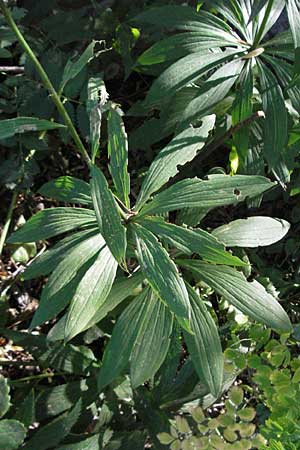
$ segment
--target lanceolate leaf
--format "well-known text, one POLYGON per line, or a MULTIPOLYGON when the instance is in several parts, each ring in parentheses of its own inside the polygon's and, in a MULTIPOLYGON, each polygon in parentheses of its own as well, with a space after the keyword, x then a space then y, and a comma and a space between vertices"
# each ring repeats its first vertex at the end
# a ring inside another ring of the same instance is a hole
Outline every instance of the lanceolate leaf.
POLYGON ((53 199, 69 203, 75 203, 79 204, 92 205, 92 200, 90 192, 90 188, 89 184, 82 180, 69 176, 63 176, 45 183, 39 190, 39 193, 47 197, 53 198, 53 199))
POLYGON ((202 125, 198 128, 191 127, 174 137, 170 143, 162 150, 159 153, 152 163, 143 182, 137 201, 136 206, 137 211, 148 200, 152 193, 161 188, 167 181, 178 173, 178 167, 183 165, 194 158, 199 150, 204 147, 207 138, 215 123, 215 116, 211 115, 203 118, 202 125))
POLYGON ((71 339, 85 329, 90 320, 93 318, 97 311, 100 311, 102 306, 105 302, 110 291, 115 278, 117 267, 117 262, 110 252, 109 248, 106 245, 100 252, 96 260, 81 280, 77 288, 71 303, 67 318, 65 329, 65 339, 66 341, 71 339))
POLYGON ((284 220, 267 217, 261 217, 258 216, 245 219, 239 219, 214 229, 212 233, 216 238, 227 246, 231 247, 235 246, 244 247, 254 247, 270 245, 282 239, 289 230, 290 224, 284 220))
POLYGON ((121 374, 130 361, 130 370, 133 387, 136 387, 148 379, 154 376, 164 360, 169 346, 169 340, 172 329, 173 318, 170 312, 154 294, 149 287, 133 300, 120 316, 113 330, 113 334, 104 354, 103 364, 99 375, 98 384, 100 390, 121 374))
POLYGON ((21 228, 11 235, 7 242, 12 243, 32 242, 46 239, 78 228, 95 226, 97 222, 95 214, 93 210, 79 208, 63 207, 57 207, 55 208, 45 209, 40 211, 28 220, 21 228))
POLYGON ((167 69, 155 80, 150 89, 146 99, 147 106, 150 106, 160 104, 163 98, 169 97, 175 93, 178 90, 191 83, 196 81, 202 75, 218 66, 233 59, 235 55, 241 55, 242 51, 232 50, 225 50, 224 52, 212 53, 213 52, 194 53, 186 56, 173 64, 167 69))
POLYGON ((127 136, 121 115, 121 111, 112 107, 111 108, 108 117, 108 152, 110 160, 109 168, 112 176, 118 197, 128 208, 129 206, 130 179, 127 171, 128 161, 128 147, 127 136))
POLYGON ((205 382, 213 396, 217 398, 221 392, 223 380, 223 357, 221 344, 216 324, 209 313, 204 303, 194 290, 189 286, 187 286, 192 308, 191 321, 191 328, 194 334, 184 333, 186 343, 196 371, 201 381, 205 382))
POLYGON ((286 0, 286 4, 289 22, 293 38, 295 50, 295 67, 298 74, 300 73, 300 61, 299 63, 300 57, 300 5, 299 0, 286 0))
POLYGON ((15 450, 19 449, 25 438, 26 434, 26 430, 24 426, 21 422, 11 419, 6 420, 0 420, 0 450, 15 450))
POLYGON ((10 403, 10 396, 9 391, 10 393, 10 388, 8 384, 8 380, 1 375, 0 376, 0 417, 4 416, 9 409, 11 404, 10 403))
POLYGON ((282 159, 287 141, 288 136, 287 131, 287 113, 282 92, 280 87, 275 77, 268 67, 265 64, 261 63, 257 66, 259 67, 262 92, 261 94, 265 115, 264 138, 264 147, 263 149, 265 157, 269 165, 270 169, 274 169, 282 159))
POLYGON ((187 291, 183 281, 179 274, 176 266, 169 256, 167 252, 161 245, 153 234, 143 227, 137 224, 133 224, 133 228, 135 235, 137 247, 137 257, 146 278, 154 291, 169 307, 179 318, 189 319, 190 315, 190 305, 187 291))
POLYGON ((223 245, 216 238, 206 231, 199 229, 195 229, 195 230, 177 226, 166 222, 162 218, 156 217, 146 217, 141 220, 142 225, 170 245, 176 248, 188 255, 193 253, 197 253, 204 259, 210 262, 234 266, 242 266, 246 264, 238 258, 225 251, 223 245))
POLYGON ((177 183, 155 196, 153 200, 142 208, 140 215, 151 214, 157 214, 178 209, 198 207, 207 209, 231 204, 236 204, 248 197, 254 197, 266 191, 275 185, 265 177, 257 176, 252 176, 236 175, 232 177, 225 175, 210 175, 206 181, 201 180, 197 178, 190 179, 186 179, 177 183))
POLYGON ((106 103, 108 99, 108 94, 103 80, 100 76, 95 78, 90 78, 88 82, 88 98, 86 108, 89 116, 90 128, 90 141, 91 149, 92 161, 94 161, 99 149, 101 134, 101 128, 102 114, 103 108, 106 103))
POLYGON ((42 119, 39 119, 31 117, 18 117, 18 118, 2 120, 0 122, 0 140, 5 139, 20 133, 50 130, 58 128, 65 128, 64 125, 42 119))
POLYGON ((235 307, 251 318, 265 324, 270 327, 280 331, 290 332, 292 327, 288 316, 284 310, 274 297, 266 291, 264 287, 256 281, 248 282, 243 274, 232 268, 223 266, 216 266, 196 260, 179 260, 178 263, 185 268, 192 271, 202 281, 206 283, 235 307))
POLYGON ((100 169, 93 165, 91 168, 91 189, 94 207, 100 231, 102 234, 111 252, 120 265, 125 263, 126 244, 126 228, 122 225, 121 220, 116 203, 106 181, 105 177, 100 169))

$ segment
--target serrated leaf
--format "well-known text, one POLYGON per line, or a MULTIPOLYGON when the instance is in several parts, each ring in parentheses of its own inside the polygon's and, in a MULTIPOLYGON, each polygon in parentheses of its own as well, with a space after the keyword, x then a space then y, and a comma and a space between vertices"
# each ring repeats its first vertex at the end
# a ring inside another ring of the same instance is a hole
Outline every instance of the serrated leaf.
POLYGON ((254 247, 270 245, 282 239, 289 230, 290 224, 286 221, 282 219, 277 219, 261 216, 258 216, 245 219, 240 219, 230 222, 229 224, 223 225, 213 230, 212 233, 219 241, 230 247, 238 246, 239 247, 254 247))
POLYGON ((42 119, 39 119, 31 117, 16 117, 18 118, 2 120, 0 122, 0 140, 8 138, 20 133, 50 130, 60 128, 65 128, 65 126, 54 122, 42 119))
POLYGON ((118 108, 111 107, 108 116, 108 152, 110 161, 109 168, 119 199, 128 207, 130 206, 129 196, 130 190, 130 178, 127 170, 128 162, 128 143, 127 136, 122 118, 122 113, 118 108))
POLYGON ((203 180, 196 178, 183 180, 168 188, 154 197, 152 201, 144 206, 141 211, 140 215, 158 214, 179 209, 198 207, 207 209, 237 203, 244 200, 248 197, 254 197, 266 191, 276 185, 266 178, 259 176, 236 175, 232 177, 227 175, 210 175, 207 180, 203 180))
POLYGON ((235 386, 231 388, 229 394, 229 399, 237 406, 239 406, 242 402, 244 397, 244 393, 242 388, 235 386))
POLYGON ((177 248, 184 253, 188 255, 195 253, 199 254, 204 260, 218 264, 222 264, 236 266, 241 266, 246 265, 243 261, 236 257, 225 251, 221 242, 209 233, 200 229, 189 229, 165 222, 162 218, 156 217, 144 217, 140 222, 143 226, 149 230, 171 246, 177 248))
POLYGON ((178 167, 183 165, 194 158, 199 150, 204 147, 207 138, 215 123, 215 116, 211 115, 202 119, 202 125, 198 128, 189 128, 173 138, 171 142, 162 150, 159 153, 152 163, 143 182, 136 204, 136 210, 140 209, 149 198, 151 194, 161 188, 167 181, 178 173, 178 167))
POLYGON ((116 203, 106 181, 105 177, 100 169, 93 165, 91 167, 91 187, 92 197, 99 228, 111 252, 119 264, 125 265, 125 256, 127 243, 126 240, 126 228, 122 225, 121 220, 116 203))
POLYGON ((0 420, 0 450, 14 450, 18 449, 23 442, 25 438, 26 434, 26 430, 23 424, 17 420, 13 420, 7 419, 9 420, 0 420))
POLYGON ((243 274, 232 268, 224 266, 216 266, 196 260, 181 260, 177 263, 191 271, 203 281, 211 287, 220 295, 239 310, 253 319, 265 324, 270 327, 276 330, 290 332, 291 330, 291 324, 288 316, 282 307, 272 295, 268 293, 262 285, 256 281, 248 282, 243 274))
POLYGON ((176 266, 169 256, 167 252, 161 245, 153 234, 143 227, 137 224, 133 224, 133 228, 137 246, 137 258, 141 266, 141 269, 155 293, 159 296, 162 301, 166 303, 174 314, 180 318, 189 319, 190 315, 190 304, 187 291, 182 278, 180 276, 176 266))
POLYGON ((72 410, 68 411, 41 428, 36 432, 32 438, 28 441, 24 447, 24 450, 45 450, 50 448, 55 447, 68 435, 70 431, 77 421, 79 417, 81 410, 81 399, 76 404, 72 410))
POLYGON ((188 285, 188 291, 192 309, 191 318, 191 329, 194 335, 184 333, 186 343, 196 371, 199 377, 208 387, 213 396, 217 398, 221 392, 223 380, 223 357, 221 344, 217 328, 215 323, 202 301, 195 291, 188 285))
POLYGON ((3 417, 9 409, 11 405, 10 402, 10 394, 9 396, 10 391, 10 387, 9 386, 8 381, 4 376, 0 374, 0 417, 3 417))
POLYGON ((92 200, 90 192, 90 188, 89 184, 82 180, 69 176, 63 176, 45 183, 39 190, 39 193, 44 196, 58 200, 63 202, 72 203, 82 204, 87 205, 92 205, 92 200))
POLYGON ((33 242, 46 239, 79 228, 97 225, 96 218, 94 211, 88 209, 65 207, 57 207, 55 208, 45 209, 32 216, 21 228, 11 235, 7 241, 9 243, 14 243, 33 242))
POLYGON ((115 278, 117 267, 117 262, 112 255, 108 247, 106 246, 100 250, 100 252, 96 260, 85 274, 79 283, 69 309, 65 329, 65 341, 69 340, 84 330, 89 322, 101 308, 105 302, 110 291, 115 278))

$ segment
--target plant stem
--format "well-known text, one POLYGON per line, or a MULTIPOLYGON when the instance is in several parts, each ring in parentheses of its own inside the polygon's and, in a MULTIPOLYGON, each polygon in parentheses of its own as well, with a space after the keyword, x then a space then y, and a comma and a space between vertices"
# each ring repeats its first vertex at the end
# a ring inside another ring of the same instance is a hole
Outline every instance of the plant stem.
POLYGON ((75 143, 78 150, 89 167, 90 164, 90 158, 87 151, 80 138, 73 124, 71 119, 66 110, 58 94, 52 84, 47 74, 40 63, 15 22, 9 10, 5 4, 4 0, 0 0, 0 8, 8 24, 12 30, 16 35, 19 42, 29 57, 32 61, 45 87, 48 91, 52 99, 63 119, 75 143))
POLYGON ((255 37, 253 45, 254 49, 255 49, 260 42, 262 38, 265 28, 267 22, 274 2, 274 0, 269 0, 268 3, 263 20, 259 29, 255 37))
POLYGON ((16 190, 13 194, 9 207, 6 219, 0 238, 0 259, 2 258, 2 254, 5 242, 8 232, 9 228, 12 218, 13 211, 16 205, 17 200, 18 196, 18 192, 16 190))

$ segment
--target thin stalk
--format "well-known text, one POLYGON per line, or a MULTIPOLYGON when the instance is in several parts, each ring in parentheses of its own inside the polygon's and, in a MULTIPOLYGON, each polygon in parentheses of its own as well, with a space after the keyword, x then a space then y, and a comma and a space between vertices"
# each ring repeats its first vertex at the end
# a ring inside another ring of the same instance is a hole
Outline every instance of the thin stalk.
POLYGON ((87 151, 78 134, 73 124, 71 119, 64 106, 58 94, 52 84, 47 74, 40 63, 15 22, 9 10, 5 4, 4 0, 0 0, 0 8, 8 24, 12 30, 16 35, 19 42, 29 57, 32 61, 45 87, 48 91, 52 99, 63 119, 75 143, 78 150, 81 154, 88 166, 90 165, 90 158, 87 151))
POLYGON ((2 254, 7 235, 12 218, 13 211, 16 205, 17 200, 18 196, 18 192, 16 190, 13 194, 9 207, 6 219, 0 238, 0 259, 2 258, 2 254))
POLYGON ((263 20, 259 29, 255 37, 253 45, 254 49, 255 49, 260 42, 262 38, 265 28, 267 22, 272 8, 273 6, 274 0, 269 0, 265 13, 263 20))

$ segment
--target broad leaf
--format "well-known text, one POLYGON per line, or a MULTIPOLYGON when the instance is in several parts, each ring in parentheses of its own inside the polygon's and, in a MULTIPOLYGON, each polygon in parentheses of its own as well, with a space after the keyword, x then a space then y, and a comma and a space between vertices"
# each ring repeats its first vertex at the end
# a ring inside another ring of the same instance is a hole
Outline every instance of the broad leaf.
POLYGON ((65 126, 51 121, 29 117, 18 117, 18 118, 2 120, 0 122, 0 140, 5 139, 20 133, 50 130, 60 128, 65 128, 65 126))
POLYGON ((69 176, 63 176, 45 183, 39 190, 39 193, 44 196, 52 198, 61 201, 69 203, 75 203, 79 204, 92 205, 92 200, 90 192, 90 188, 89 184, 82 180, 69 176))
POLYGON ((7 242, 10 243, 15 243, 32 242, 40 240, 44 240, 49 238, 78 228, 95 226, 97 222, 95 214, 93 210, 79 208, 63 207, 57 207, 55 208, 45 209, 32 216, 21 228, 11 235, 7 242))
POLYGON ((129 208, 130 179, 127 171, 128 161, 128 147, 127 136, 121 114, 121 110, 111 107, 108 116, 108 152, 110 161, 109 166, 110 171, 119 199, 129 208))
POLYGON ((9 420, 0 420, 0 450, 14 450, 19 449, 25 438, 26 434, 26 430, 23 424, 17 420, 13 420, 7 419, 9 420))
POLYGON ((69 309, 65 329, 65 340, 68 341, 81 332, 86 328, 86 326, 98 311, 100 311, 102 306, 105 302, 110 291, 115 278, 117 267, 117 262, 112 255, 108 247, 106 245, 100 252, 96 260, 82 278, 77 288, 69 309))
POLYGON ((292 328, 288 315, 274 297, 266 291, 262 285, 256 281, 248 282, 243 274, 232 268, 223 266, 216 266, 196 260, 179 260, 178 264, 191 271, 202 281, 206 283, 231 304, 251 318, 265 324, 270 327, 279 331, 290 332, 292 328))
MULTIPOLYGON (((94 434, 80 441, 81 442, 72 443, 72 450, 100 450, 102 446, 103 436, 103 434, 94 434)), ((55 450, 70 450, 70 444, 66 444, 66 445, 61 446, 55 450)), ((108 450, 110 449, 106 446, 108 450)))
POLYGON ((204 259, 209 262, 234 266, 243 266, 246 264, 238 258, 225 251, 221 242, 209 233, 200 229, 190 229, 165 222, 162 218, 156 217, 146 217, 141 220, 141 224, 164 241, 173 247, 177 248, 185 254, 188 255, 195 253, 199 254, 204 259))
POLYGON ((204 147, 207 138, 215 123, 215 115, 203 117, 202 124, 199 128, 189 128, 173 138, 171 142, 162 150, 159 153, 152 163, 143 182, 137 201, 136 206, 137 211, 148 200, 152 193, 159 189, 172 177, 178 173, 178 167, 193 159, 199 150, 204 147))
POLYGON ((237 203, 244 200, 248 197, 254 197, 266 191, 275 185, 269 179, 259 176, 252 176, 236 175, 232 177, 227 175, 210 175, 207 180, 203 180, 196 178, 183 180, 177 183, 155 196, 153 200, 142 208, 140 215, 157 214, 178 209, 198 207, 207 209, 237 203))
POLYGON ((72 410, 68 411, 52 421, 46 425, 40 428, 26 444, 24 447, 24 450, 44 450, 55 447, 68 435, 70 431, 77 421, 79 417, 81 410, 81 399, 76 404, 72 410))
POLYGON ((113 330, 113 334, 105 351, 103 360, 103 364, 99 375, 98 384, 100 390, 121 374, 130 360, 130 370, 132 383, 133 387, 136 387, 148 379, 153 377, 161 365, 166 355, 169 345, 169 338, 172 328, 173 319, 171 314, 163 304, 153 293, 148 287, 137 297, 133 300, 120 316, 113 330))
POLYGON ((263 217, 258 216, 245 219, 240 219, 233 221, 228 224, 216 228, 212 233, 216 238, 227 246, 232 247, 236 246, 241 247, 249 247, 268 246, 282 239, 286 234, 289 231, 290 225, 287 221, 280 219, 276 219, 268 217, 263 217))
POLYGON ((122 224, 120 215, 115 201, 106 181, 105 177, 100 169, 93 165, 91 167, 91 189, 94 207, 100 231, 102 234, 111 252, 119 264, 125 265, 125 256, 127 243, 126 240, 126 229, 122 224))
POLYGON ((187 291, 183 281, 179 274, 176 266, 169 256, 167 252, 161 245, 153 234, 143 227, 137 224, 132 224, 135 236, 137 248, 137 257, 143 272, 153 290, 169 307, 178 317, 186 319, 190 318, 190 305, 187 291))
POLYGON ((221 392, 223 380, 223 358, 222 349, 217 327, 215 323, 202 300, 192 288, 188 285, 188 291, 191 302, 192 313, 191 314, 191 328, 194 334, 184 333, 186 343, 196 371, 201 381, 205 382, 213 396, 217 398, 221 392))
POLYGON ((9 388, 8 380, 2 375, 0 375, 0 417, 3 417, 9 409, 11 405, 10 402, 10 386, 9 388))

